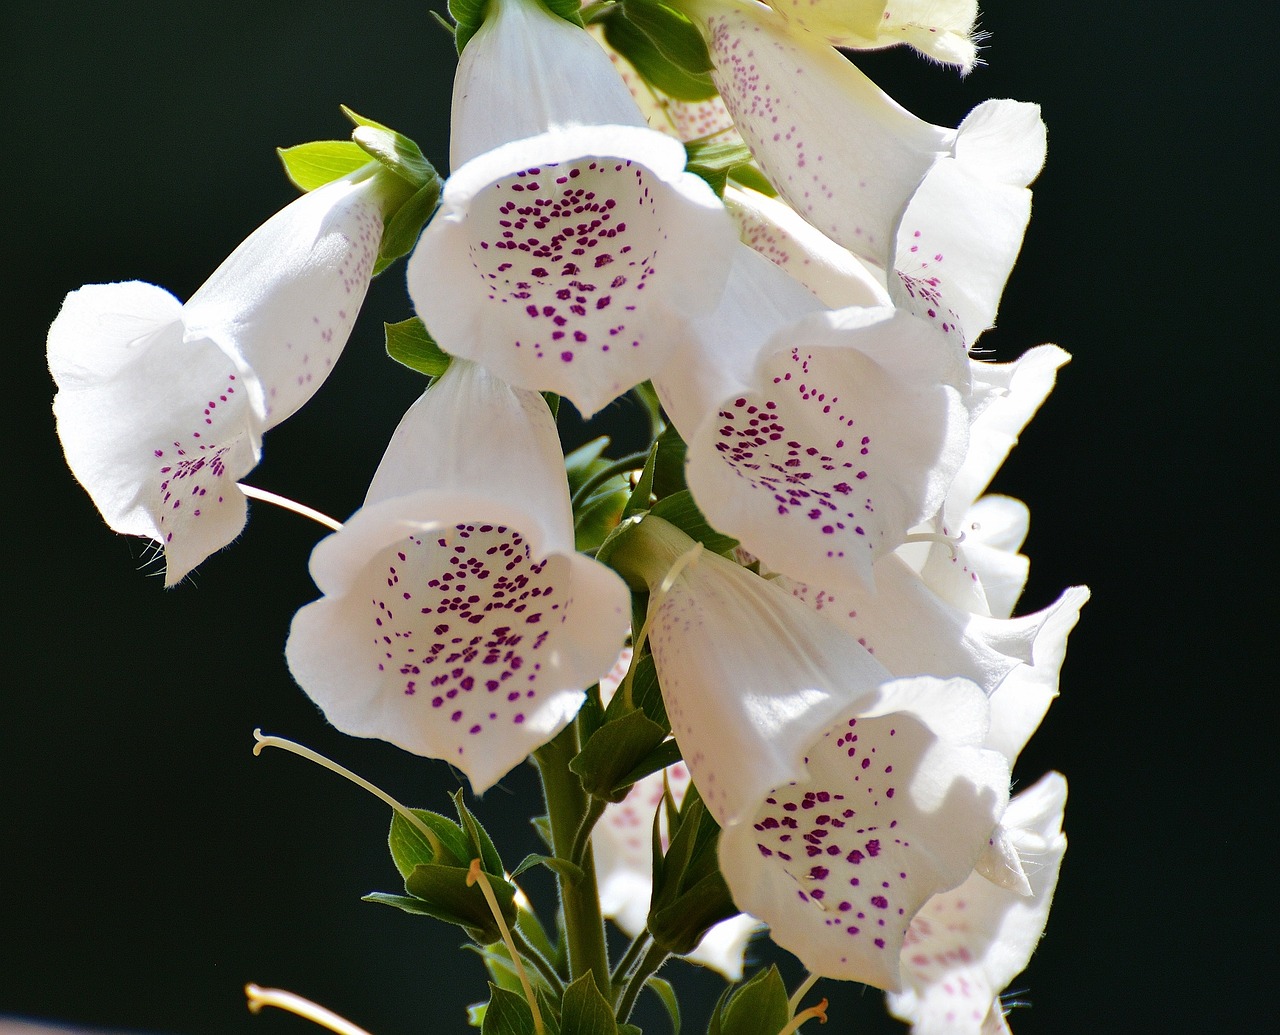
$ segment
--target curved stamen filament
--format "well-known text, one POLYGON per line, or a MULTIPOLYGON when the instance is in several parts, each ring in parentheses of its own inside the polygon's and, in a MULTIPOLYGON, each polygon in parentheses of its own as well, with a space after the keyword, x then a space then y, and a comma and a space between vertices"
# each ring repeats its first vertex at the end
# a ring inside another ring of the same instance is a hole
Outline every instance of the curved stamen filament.
POLYGON ((280 989, 260 987, 249 983, 245 988, 249 1011, 255 1015, 265 1006, 275 1007, 295 1014, 340 1035, 369 1035, 368 1032, 337 1014, 299 995, 280 989))
POLYGON ((247 497, 269 503, 283 509, 288 510, 310 519, 334 531, 339 531, 342 527, 342 523, 314 509, 290 499, 257 487, 248 485, 244 483, 237 483, 238 487, 247 497))
POLYGON ((478 884, 483 895, 500 930, 531 1011, 535 1032, 539 1035, 544 1035, 545 1030, 536 997, 530 983, 521 957, 517 950, 510 931, 503 916, 489 880, 489 874, 482 870, 480 858, 471 860, 466 880, 468 886, 478 884))
POLYGON ((913 543, 940 543, 948 548, 954 561, 958 546, 965 541, 966 535, 963 531, 958 536, 951 536, 938 532, 921 532, 908 534, 903 541, 903 545, 913 543))

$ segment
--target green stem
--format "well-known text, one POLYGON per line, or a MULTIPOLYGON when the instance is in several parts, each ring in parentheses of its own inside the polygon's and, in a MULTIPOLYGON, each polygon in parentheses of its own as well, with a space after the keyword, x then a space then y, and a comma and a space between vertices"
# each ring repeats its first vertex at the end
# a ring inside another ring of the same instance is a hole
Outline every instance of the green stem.
POLYGON ((513 940, 523 960, 532 966, 556 995, 562 995, 565 985, 562 977, 555 969, 553 965, 517 928, 512 928, 513 940))
POLYGON ((645 953, 639 964, 628 978, 619 1000, 616 1015, 619 1023, 625 1023, 631 1014, 640 993, 650 977, 657 973, 670 954, 656 944, 652 944, 645 953))
MULTIPOLYGON (((571 982, 590 972, 598 989, 609 989, 609 970, 603 919, 592 853, 588 846, 581 859, 582 878, 575 882, 563 876, 557 876, 566 941, 571 982)), ((564 859, 570 859, 574 839, 589 808, 590 800, 577 776, 567 766, 579 749, 576 724, 571 724, 553 740, 536 751, 533 756, 542 781, 554 856, 564 859)))
POLYGON ((625 979, 640 959, 643 953, 647 951, 652 942, 652 936, 646 929, 633 939, 616 966, 613 975, 613 986, 620 991, 625 979))
POLYGON ((574 836, 569 860, 577 866, 583 866, 583 861, 590 846, 590 838, 594 827, 605 811, 606 803, 593 797, 588 799, 587 810, 574 836))
POLYGON ((637 452, 614 461, 606 467, 587 478, 574 494, 571 503, 574 513, 589 499, 594 491, 614 477, 643 467, 648 455, 648 450, 637 452))

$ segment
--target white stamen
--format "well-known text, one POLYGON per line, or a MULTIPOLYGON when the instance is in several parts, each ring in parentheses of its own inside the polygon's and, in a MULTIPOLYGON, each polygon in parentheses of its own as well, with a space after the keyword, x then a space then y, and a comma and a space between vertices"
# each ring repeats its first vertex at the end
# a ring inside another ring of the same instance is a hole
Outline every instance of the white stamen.
POLYGON ((339 531, 343 527, 341 523, 319 511, 287 498, 260 488, 241 483, 236 483, 242 492, 248 497, 266 502, 308 518, 334 531, 339 531))
POLYGON ((365 1030, 333 1012, 296 994, 280 989, 259 987, 253 983, 245 986, 249 1012, 256 1014, 265 1006, 272 1006, 298 1015, 340 1035, 370 1035, 365 1030))

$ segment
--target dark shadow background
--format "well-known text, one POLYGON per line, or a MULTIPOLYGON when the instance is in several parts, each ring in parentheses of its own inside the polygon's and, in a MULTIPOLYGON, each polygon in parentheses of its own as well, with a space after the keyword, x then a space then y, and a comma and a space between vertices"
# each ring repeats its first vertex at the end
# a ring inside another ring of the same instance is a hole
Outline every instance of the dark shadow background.
MULTIPOLYGON (((276 167, 275 146, 347 134, 339 102, 412 134, 444 169, 453 48, 422 2, 19 2, 7 8, 0 76, 6 110, 3 311, 15 319, 6 338, 5 644, 0 750, 0 1013, 179 1035, 309 1030, 284 1014, 247 1015, 241 989, 247 981, 293 988, 381 1035, 465 1031, 461 1007, 484 996, 481 968, 450 929, 358 901, 363 892, 398 889, 384 844, 387 810, 336 778, 284 753, 250 756, 254 726, 308 743, 416 805, 444 809, 457 780, 442 766, 329 731, 286 672, 281 651, 291 612, 314 596, 305 563, 319 530, 258 505, 244 537, 175 591, 164 592, 141 542, 111 534, 65 468, 53 430, 43 336, 65 293, 85 282, 146 278, 186 298, 246 234, 295 195, 276 167)), ((1047 604, 1067 583, 1088 582, 1095 594, 1072 641, 1060 700, 1019 764, 1024 784, 1052 766, 1070 777, 1069 850, 1047 938, 1018 986, 1033 1005, 1012 1017, 1018 1033, 1274 1031, 1261 1002, 1274 964, 1274 731, 1261 639, 1270 626, 1274 440, 1262 427, 1264 393, 1274 392, 1274 167, 1274 100, 1267 63, 1245 54, 1241 27, 1174 17, 1179 5, 1136 3, 1118 10, 987 0, 988 64, 963 81, 901 53, 868 55, 861 64, 904 104, 933 121, 953 124, 983 98, 1004 95, 1041 102, 1050 131, 1050 163, 1036 186, 1036 214, 989 346, 1003 360, 1045 340, 1062 344, 1076 357, 996 484, 1032 505, 1030 610, 1047 604)), ((270 436, 254 482, 344 517, 356 507, 391 429, 421 386, 382 356, 379 322, 410 315, 399 266, 376 284, 345 358, 313 404, 270 436)), ((477 806, 511 862, 537 847, 522 818, 535 808, 532 774, 519 770, 477 806)), ((878 994, 824 982, 836 1031, 889 1032, 878 994)), ((719 980, 700 974, 685 1030, 701 1031, 719 980)), ((550 881, 531 874, 530 893, 550 902, 550 881)))

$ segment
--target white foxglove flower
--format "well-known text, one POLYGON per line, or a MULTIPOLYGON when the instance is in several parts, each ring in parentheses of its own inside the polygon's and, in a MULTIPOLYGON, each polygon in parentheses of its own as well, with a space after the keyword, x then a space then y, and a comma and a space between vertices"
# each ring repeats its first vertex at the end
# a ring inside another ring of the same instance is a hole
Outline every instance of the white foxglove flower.
POLYGON ((291 673, 337 728, 349 734, 386 740, 417 754, 445 759, 465 772, 479 794, 568 724, 584 699, 584 690, 610 669, 629 627, 629 596, 616 574, 575 550, 568 493, 555 423, 540 395, 508 386, 477 365, 458 360, 405 414, 376 473, 363 506, 339 531, 316 545, 310 567, 323 597, 297 612, 286 648, 291 673))
POLYGON ((1069 354, 1053 345, 1035 347, 1011 363, 971 362, 972 388, 969 397, 971 420, 968 453, 949 490, 941 516, 925 529, 963 538, 952 546, 937 543, 903 548, 903 554, 936 593, 955 606, 972 613, 1008 617, 1026 584, 1028 561, 1018 552, 1028 531, 1029 513, 1022 502, 1001 496, 982 495, 1018 439, 1019 434, 1052 391, 1057 370, 1069 360, 1069 354))
MULTIPOLYGON (((717 368, 716 339, 703 343, 705 359, 676 364, 653 379, 673 423, 688 443, 687 479, 692 494, 712 525, 735 538, 771 570, 832 588, 870 580, 873 562, 902 544, 910 528, 936 512, 966 451, 968 415, 955 381, 963 382, 963 358, 925 322, 887 306, 816 313, 780 326, 760 319, 754 340, 768 334, 745 378, 737 361, 724 364, 718 385, 705 385, 717 368), (694 370, 701 404, 691 400, 694 370)), ((768 262, 757 272, 789 279, 768 262)))
POLYGON ((408 284, 416 309, 444 351, 482 363, 515 386, 561 393, 588 415, 652 375, 684 336, 687 319, 716 306, 737 243, 731 222, 708 184, 684 170, 685 150, 674 138, 649 128, 607 56, 590 34, 552 15, 534 0, 500 0, 464 50, 455 83, 451 153, 454 169, 443 190, 441 208, 423 234, 408 266, 408 284))
MULTIPOLYGON (((614 920, 621 930, 634 939, 645 929, 652 895, 652 829, 667 787, 679 808, 692 780, 682 761, 637 781, 623 801, 607 805, 591 836, 602 914, 614 920)), ((686 959, 714 969, 734 983, 742 978, 746 945, 762 925, 744 913, 713 925, 686 959)), ((614 670, 599 682, 602 701, 608 703, 630 664, 631 648, 625 648, 614 670)), ((663 852, 668 847, 665 823, 660 837, 663 852)))
POLYGON ((849 49, 875 49, 904 44, 941 63, 960 66, 962 72, 969 72, 977 61, 977 40, 982 37, 973 30, 979 7, 975 0, 818 0, 769 0, 770 5, 795 25, 823 37, 834 46, 849 49))
POLYGON ((754 0, 690 0, 704 28, 715 69, 711 74, 738 130, 771 183, 799 214, 823 233, 880 269, 897 273, 888 279, 896 302, 950 333, 958 326, 969 345, 992 323, 1002 287, 1019 249, 1030 210, 1029 184, 1043 163, 1045 139, 1037 105, 991 100, 973 110, 956 131, 926 123, 898 105, 837 51, 817 37, 794 29, 781 15, 754 0))
POLYGON ((246 500, 236 484, 259 460, 262 434, 296 412, 321 385, 345 345, 370 281, 383 230, 383 183, 373 164, 309 193, 280 211, 246 239, 184 304, 162 288, 141 282, 88 285, 68 295, 48 334, 48 363, 59 390, 53 405, 67 462, 113 530, 151 538, 164 549, 166 586, 174 585, 210 554, 230 543, 246 523, 246 500))
POLYGON ((704 554, 671 576, 665 593, 657 591, 679 545, 656 525, 640 561, 616 551, 612 559, 651 581, 650 642, 672 728, 707 806, 722 827, 719 863, 737 905, 769 924, 775 940, 817 974, 897 989, 899 952, 910 919, 927 897, 960 883, 972 870, 1007 802, 1009 765, 998 753, 981 749, 990 711, 983 690, 967 680, 895 679, 861 645, 781 588, 720 557, 704 554))
POLYGON ((888 996, 889 1011, 910 1024, 913 1035, 989 1035, 1007 1031, 998 995, 1025 967, 1043 933, 1066 844, 1061 827, 1067 784, 1060 774, 1050 773, 1032 787, 1016 796, 1009 804, 1004 821, 1029 882, 1028 895, 998 887, 975 873, 960 886, 931 898, 912 920, 901 954, 902 991, 888 996))

